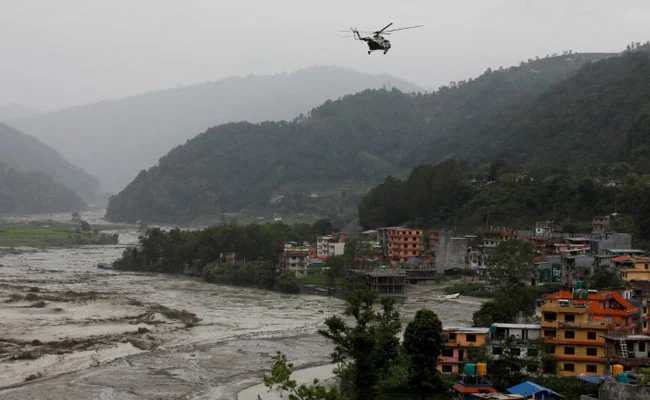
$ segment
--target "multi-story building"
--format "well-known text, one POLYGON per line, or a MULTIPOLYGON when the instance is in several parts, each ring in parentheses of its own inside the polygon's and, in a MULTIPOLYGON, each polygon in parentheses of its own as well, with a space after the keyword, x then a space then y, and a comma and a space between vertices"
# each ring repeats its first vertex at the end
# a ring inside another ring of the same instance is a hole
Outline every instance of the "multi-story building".
POLYGON ((490 329, 488 328, 464 328, 444 327, 443 334, 446 338, 445 345, 439 358, 438 367, 439 371, 446 374, 457 373, 461 372, 463 367, 473 356, 472 351, 478 352, 485 348, 490 329))
POLYGON ((592 232, 595 233, 602 233, 609 232, 610 228, 611 220, 609 216, 595 216, 592 220, 592 232))
MULTIPOLYGON (((623 279, 629 282, 634 281, 650 281, 650 257, 629 257, 627 262, 620 263, 620 269, 621 275, 623 279)), ((619 260, 624 259, 626 256, 616 258, 619 260)))
POLYGON ((440 236, 443 231, 434 229, 430 229, 427 231, 428 237, 428 248, 429 250, 433 250, 435 251, 438 247, 440 240, 440 236))
POLYGON ((285 246, 284 251, 280 254, 280 258, 279 262, 282 273, 286 273, 288 271, 295 273, 296 277, 302 277, 307 276, 311 262, 311 249, 306 246, 301 247, 293 246, 285 246))
POLYGON ((604 337, 608 330, 607 322, 596 321, 592 320, 591 304, 583 302, 579 303, 570 300, 548 296, 545 304, 541 307, 542 317, 541 324, 543 341, 545 345, 543 357, 543 373, 556 373, 561 376, 594 375, 605 375, 607 366, 604 352, 605 342, 604 337))
POLYGON ((330 257, 342 255, 344 254, 345 244, 344 242, 330 242, 328 246, 328 251, 327 256, 330 257))
POLYGON ((483 252, 488 252, 493 250, 502 242, 511 239, 516 239, 517 237, 516 233, 501 231, 487 231, 483 233, 483 239, 482 248, 483 252))
POLYGON ((330 244, 335 243, 345 243, 345 236, 338 234, 332 234, 334 235, 318 236, 316 239, 316 257, 322 259, 326 259, 330 254, 330 244))
POLYGON ((523 367, 521 372, 526 373, 538 373, 541 362, 542 345, 541 334, 541 326, 533 324, 514 324, 496 323, 491 326, 487 351, 488 357, 493 360, 498 360, 505 357, 513 357, 521 361, 523 367))
POLYGON ((408 259, 414 257, 419 257, 422 255, 423 247, 423 231, 418 229, 406 228, 393 228, 388 231, 388 255, 391 265, 396 266, 407 262, 408 259))
POLYGON ((574 304, 584 304, 589 307, 592 320, 598 322, 603 322, 607 325, 607 329, 610 333, 619 332, 622 334, 629 334, 634 333, 637 326, 635 322, 638 316, 638 308, 634 307, 620 294, 614 291, 607 291, 597 292, 578 289, 572 292, 566 291, 561 291, 547 296, 545 300, 569 300, 574 304))
POLYGON ((650 300, 647 296, 641 299, 640 316, 640 321, 639 332, 643 334, 650 334, 650 322, 649 324, 650 316, 650 300))
POLYGON ((611 364, 620 364, 624 366, 625 370, 630 370, 637 371, 641 368, 650 367, 650 336, 646 335, 633 335, 617 336, 605 335, 605 353, 611 364))
POLYGON ((535 228, 535 237, 540 238, 550 238, 553 232, 553 225, 552 221, 536 221, 535 228))

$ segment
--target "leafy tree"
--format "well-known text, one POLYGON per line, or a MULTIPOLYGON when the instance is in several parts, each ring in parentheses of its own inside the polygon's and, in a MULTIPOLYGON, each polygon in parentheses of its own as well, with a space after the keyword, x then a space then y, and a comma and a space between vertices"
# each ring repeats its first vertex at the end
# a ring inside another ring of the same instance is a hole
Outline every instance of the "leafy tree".
POLYGON ((332 316, 325 321, 327 329, 318 330, 320 334, 332 341, 334 345, 334 351, 331 355, 333 361, 340 365, 337 372, 345 393, 349 393, 354 400, 371 399, 375 398, 376 385, 380 379, 388 377, 392 365, 399 355, 399 340, 397 336, 400 330, 401 325, 398 312, 394 309, 394 299, 386 297, 381 299, 381 311, 375 311, 374 306, 377 299, 377 293, 366 290, 351 293, 348 299, 348 305, 344 314, 354 318, 356 325, 348 325, 340 316, 332 316))
POLYGON ((589 279, 589 288, 592 289, 602 290, 605 289, 619 289, 623 287, 623 283, 619 276, 617 272, 606 268, 600 268, 593 273, 589 279))
POLYGON ((291 379, 293 364, 288 362, 286 355, 279 352, 273 357, 274 363, 272 367, 270 376, 264 376, 264 384, 271 390, 275 390, 281 392, 288 392, 288 400, 347 400, 347 398, 338 392, 336 388, 327 389, 319 383, 319 380, 315 378, 310 385, 301 384, 299 386, 296 381, 291 379))
POLYGON ((474 325, 479 327, 490 326, 494 323, 515 323, 519 317, 525 317, 534 315, 535 309, 536 294, 534 290, 519 284, 514 284, 502 288, 498 290, 493 300, 484 303, 479 310, 473 314, 473 319, 474 325))
POLYGON ((438 377, 437 364, 438 358, 441 353, 444 343, 442 337, 442 324, 436 313, 428 309, 421 309, 416 314, 413 321, 408 324, 404 333, 403 346, 410 359, 409 379, 412 386, 423 398, 428 393, 436 392, 440 389, 441 383, 438 377))
POLYGON ((532 274, 532 264, 535 254, 535 247, 529 242, 517 239, 502 241, 488 257, 486 270, 489 276, 492 281, 509 285, 516 285, 531 278, 532 274))

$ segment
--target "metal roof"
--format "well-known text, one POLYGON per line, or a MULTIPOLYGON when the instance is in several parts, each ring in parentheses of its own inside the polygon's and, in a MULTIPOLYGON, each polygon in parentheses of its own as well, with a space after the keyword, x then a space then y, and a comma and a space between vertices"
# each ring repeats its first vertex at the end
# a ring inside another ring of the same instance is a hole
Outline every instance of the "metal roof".
POLYGON ((527 398, 533 396, 539 393, 547 393, 553 395, 558 397, 556 398, 563 398, 563 396, 556 392, 550 389, 529 381, 527 381, 517 385, 506 389, 509 393, 518 394, 523 396, 527 398))
POLYGON ((517 324, 499 323, 495 323, 491 325, 498 328, 519 329, 541 329, 541 326, 537 324, 517 324))

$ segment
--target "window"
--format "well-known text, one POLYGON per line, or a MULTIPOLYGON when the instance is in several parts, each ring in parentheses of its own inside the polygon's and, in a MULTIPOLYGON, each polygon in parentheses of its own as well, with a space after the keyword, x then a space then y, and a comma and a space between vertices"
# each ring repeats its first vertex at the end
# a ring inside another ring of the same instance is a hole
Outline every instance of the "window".
POLYGON ((476 335, 472 334, 468 334, 466 337, 466 341, 469 342, 476 342, 477 338, 476 340, 476 335))
POLYGON ((575 371, 575 365, 572 363, 565 363, 564 366, 564 371, 568 371, 571 372, 575 371))
POLYGON ((556 338, 556 331, 554 330, 544 330, 544 337, 547 338, 556 338))
POLYGON ((574 355, 575 353, 575 348, 573 347, 565 347, 564 350, 564 354, 569 355, 574 355))
POLYGON ((503 349, 500 347, 493 347, 492 350, 492 354, 495 355, 499 355, 503 354, 503 349))
POLYGON ((566 314, 565 317, 565 322, 575 322, 575 315, 573 314, 566 314))
POLYGON ((449 333, 449 340, 456 340, 456 333, 449 333))
POLYGON ((596 332, 588 332, 587 336, 588 340, 595 340, 597 339, 597 335, 596 332))
POLYGON ((535 373, 538 371, 539 367, 537 364, 531 363, 526 366, 527 372, 531 373, 535 373))
POLYGON ((441 356, 446 357, 453 357, 453 349, 449 348, 444 348, 441 353, 441 356))
POLYGON ((639 352, 645 352, 646 350, 646 343, 644 342, 639 342, 638 345, 639 352))
POLYGON ((573 331, 565 331, 565 338, 568 339, 574 339, 575 337, 575 332, 573 331))
POLYGON ((442 372, 445 373, 452 373, 452 366, 450 365, 442 365, 442 372))
POLYGON ((530 357, 537 357, 539 353, 538 349, 536 348, 531 348, 527 349, 527 356, 530 357))
POLYGON ((589 373, 597 373, 597 365, 593 365, 589 364, 586 367, 586 372, 589 373))
POLYGON ((597 356, 597 348, 587 348, 586 353, 589 356, 597 356))
POLYGON ((521 349, 519 348, 511 348, 510 353, 514 356, 519 356, 521 353, 521 349))
POLYGON ((556 314, 554 313, 544 313, 543 318, 544 316, 544 320, 548 322, 552 322, 556 321, 556 314))

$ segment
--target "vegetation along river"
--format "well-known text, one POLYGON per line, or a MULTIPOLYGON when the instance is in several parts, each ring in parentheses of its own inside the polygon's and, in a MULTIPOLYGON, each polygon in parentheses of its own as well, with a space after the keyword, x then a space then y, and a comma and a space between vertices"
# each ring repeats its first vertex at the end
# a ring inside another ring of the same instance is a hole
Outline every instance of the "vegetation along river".
MULTIPOLYGON (((136 229, 119 227, 120 243, 116 245, 42 249, 0 250, 0 399, 122 399, 235 399, 240 391, 259 384, 271 365, 270 357, 278 351, 285 352, 298 369, 329 364, 330 344, 316 333, 326 317, 343 312, 344 302, 334 298, 306 295, 290 295, 261 290, 215 285, 196 279, 170 275, 129 273, 100 269, 95 265, 116 259, 125 247, 137 243, 136 229)), ((456 301, 440 301, 436 299, 443 289, 430 284, 409 287, 409 297, 399 307, 404 322, 410 320, 418 309, 428 307, 437 312, 445 325, 470 326, 473 312, 480 308, 481 300, 464 297, 456 301)), ((81 215, 92 223, 100 223, 100 213, 81 215)), ((70 215, 45 217, 65 219, 70 215)), ((39 219, 43 216, 31 216, 26 219, 39 219)))

